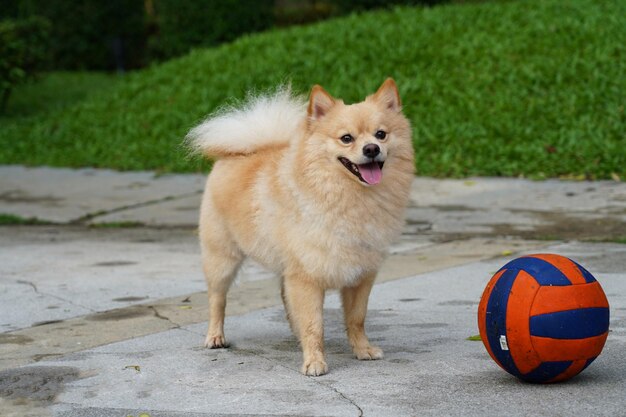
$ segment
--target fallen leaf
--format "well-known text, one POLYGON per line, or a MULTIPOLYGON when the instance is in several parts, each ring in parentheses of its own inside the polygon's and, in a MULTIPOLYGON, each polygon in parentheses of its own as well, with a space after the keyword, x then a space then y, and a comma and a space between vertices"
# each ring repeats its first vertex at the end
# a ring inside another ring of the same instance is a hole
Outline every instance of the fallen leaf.
POLYGON ((177 307, 180 309, 184 309, 185 310, 192 309, 192 306, 186 305, 182 305, 177 307))
POLYGON ((138 365, 128 365, 123 368, 125 369, 133 369, 137 372, 140 372, 140 366, 138 365))
POLYGON ((508 256, 512 254, 513 252, 510 250, 503 250, 501 253, 502 256, 508 256))
POLYGON ((611 178, 615 181, 617 182, 621 182, 621 178, 618 174, 613 172, 613 173, 610 174, 611 178))
POLYGON ((465 340, 474 341, 480 341, 482 340, 480 335, 473 335, 475 336, 470 336, 465 340))

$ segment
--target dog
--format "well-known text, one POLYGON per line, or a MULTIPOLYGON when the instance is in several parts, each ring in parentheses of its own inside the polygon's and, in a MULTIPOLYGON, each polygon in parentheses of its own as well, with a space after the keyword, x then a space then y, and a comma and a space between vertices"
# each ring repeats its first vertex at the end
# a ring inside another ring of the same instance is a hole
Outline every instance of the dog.
POLYGON ((250 257, 281 276, 282 296, 289 323, 301 346, 303 354, 302 374, 317 377, 328 372, 324 351, 323 330, 323 306, 326 289, 340 289, 348 340, 358 360, 383 359, 383 351, 369 343, 364 328, 368 299, 378 270, 391 243, 401 231, 414 172, 414 155, 410 123, 402 113, 401 101, 395 81, 389 77, 376 92, 360 103, 349 105, 332 96, 319 85, 313 87, 307 100, 296 96, 284 87, 271 94, 251 97, 241 106, 219 110, 187 134, 187 141, 194 150, 216 161, 207 180, 200 211, 199 232, 203 269, 208 287, 209 307, 209 324, 205 345, 209 348, 227 348, 224 332, 224 318, 227 292, 244 258, 250 257))

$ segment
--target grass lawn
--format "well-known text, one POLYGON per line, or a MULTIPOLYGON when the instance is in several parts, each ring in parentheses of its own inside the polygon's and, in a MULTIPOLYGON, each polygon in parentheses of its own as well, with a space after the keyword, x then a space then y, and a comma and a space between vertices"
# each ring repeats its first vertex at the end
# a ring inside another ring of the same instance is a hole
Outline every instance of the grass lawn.
POLYGON ((104 91, 116 84, 120 77, 112 74, 97 72, 53 72, 41 75, 36 81, 21 84, 13 91, 5 114, 0 114, 0 123, 6 123, 14 119, 24 118, 36 116, 43 118, 45 114, 60 110, 83 100, 90 95, 104 91))
POLYGON ((313 83, 320 83, 335 95, 354 102, 373 92, 386 76, 394 76, 401 90, 406 112, 413 124, 418 174, 436 176, 502 175, 506 176, 611 178, 611 174, 626 177, 626 2, 619 0, 530 0, 511 2, 450 5, 431 8, 404 8, 353 15, 308 26, 277 30, 249 36, 217 48, 197 50, 187 56, 125 76, 111 87, 76 103, 29 117, 0 118, 0 162, 36 165, 109 167, 123 170, 198 171, 208 165, 187 158, 181 142, 188 129, 225 101, 242 98, 249 89, 265 89, 290 80, 296 90, 305 94, 313 83))

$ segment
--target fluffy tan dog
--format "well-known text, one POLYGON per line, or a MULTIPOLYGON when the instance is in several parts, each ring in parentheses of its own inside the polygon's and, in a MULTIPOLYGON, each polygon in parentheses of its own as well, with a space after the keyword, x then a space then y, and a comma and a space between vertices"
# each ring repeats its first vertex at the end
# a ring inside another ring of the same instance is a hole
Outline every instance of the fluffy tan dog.
POLYGON ((381 359, 383 351, 369 344, 364 328, 368 299, 376 274, 390 244, 402 229, 414 168, 410 124, 401 112, 401 102, 395 82, 388 78, 376 93, 357 104, 347 105, 317 85, 312 88, 308 104, 284 89, 272 95, 252 98, 242 107, 223 110, 190 131, 188 139, 194 148, 208 157, 218 159, 207 181, 201 208, 199 229, 204 272, 208 286, 210 315, 206 346, 212 348, 226 347, 223 326, 227 292, 244 257, 248 256, 282 276, 282 295, 290 324, 301 344, 303 352, 302 373, 314 376, 325 374, 328 369, 324 354, 323 329, 323 304, 326 289, 340 289, 348 339, 357 358, 362 360, 381 359))

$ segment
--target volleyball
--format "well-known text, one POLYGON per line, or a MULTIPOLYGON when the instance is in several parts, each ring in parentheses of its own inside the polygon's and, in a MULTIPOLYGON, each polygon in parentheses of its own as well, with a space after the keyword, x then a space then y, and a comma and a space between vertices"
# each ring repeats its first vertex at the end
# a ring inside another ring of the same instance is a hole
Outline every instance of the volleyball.
POLYGON ((609 324, 609 305, 604 292, 598 281, 584 268, 569 258, 553 254, 534 254, 514 259, 502 267, 491 279, 484 291, 479 305, 478 322, 481 339, 491 357, 503 369, 524 381, 536 383, 549 383, 567 380, 583 371, 602 351, 608 334, 609 324))

